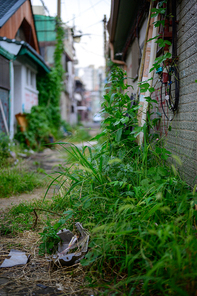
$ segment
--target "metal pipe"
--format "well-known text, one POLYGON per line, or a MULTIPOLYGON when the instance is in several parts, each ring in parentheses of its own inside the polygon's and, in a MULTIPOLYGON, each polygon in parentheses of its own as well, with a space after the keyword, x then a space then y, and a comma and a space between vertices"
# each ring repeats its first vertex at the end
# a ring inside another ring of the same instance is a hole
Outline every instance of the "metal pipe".
MULTIPOLYGON (((149 69, 152 68, 154 61, 156 57, 156 53, 157 45, 155 42, 155 40, 152 40, 151 43, 151 51, 149 63, 149 69)), ((140 126, 143 127, 144 123, 145 125, 147 115, 148 105, 149 105, 147 101, 145 99, 143 106, 143 108, 141 118, 141 122, 140 126)), ((154 26, 153 29, 152 36, 153 38, 157 36, 159 28, 154 26)), ((152 87, 152 82, 151 78, 153 78, 154 71, 148 73, 148 80, 150 80, 150 87, 152 87)), ((144 136, 143 132, 140 132, 139 139, 139 145, 141 146, 143 142, 144 136)), ((144 96, 145 98, 150 96, 150 92, 151 91, 147 90, 144 96)), ((158 19, 158 14, 154 19, 155 23, 158 19)))
MULTIPOLYGON (((147 24, 145 36, 143 51, 141 60, 139 72, 138 77, 138 83, 141 82, 142 78, 143 71, 144 67, 146 51, 148 36, 149 29, 151 16, 152 2, 151 2, 149 10, 149 14, 147 24)), ((136 98, 138 98, 139 86, 138 84, 136 95, 136 98)))
POLYGON ((57 15, 60 19, 61 17, 61 1, 59 0, 57 0, 57 15))
POLYGON ((127 66, 125 62, 124 61, 116 60, 114 58, 114 47, 112 43, 110 42, 111 56, 111 61, 116 64, 121 65, 125 66, 124 67, 124 70, 127 71, 127 66))

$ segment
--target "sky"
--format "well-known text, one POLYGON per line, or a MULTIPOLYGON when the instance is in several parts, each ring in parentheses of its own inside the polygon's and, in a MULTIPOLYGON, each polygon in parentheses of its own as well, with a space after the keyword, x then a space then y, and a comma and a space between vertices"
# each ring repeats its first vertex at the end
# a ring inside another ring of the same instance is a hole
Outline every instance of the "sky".
MULTIPOLYGON (((75 33, 78 33, 78 31, 82 31, 82 34, 92 34, 82 36, 80 43, 73 43, 76 51, 76 58, 78 61, 78 65, 75 67, 86 67, 90 65, 95 65, 95 69, 100 66, 104 66, 104 58, 103 56, 104 52, 103 23, 102 21, 105 13, 108 21, 110 14, 110 6, 111 0, 61 0, 61 17, 63 22, 67 23, 67 25, 71 27, 75 26, 75 33)), ((51 16, 55 16, 57 12, 57 0, 43 0, 44 4, 48 9, 51 16)), ((41 0, 31 0, 32 5, 42 5, 41 0)))

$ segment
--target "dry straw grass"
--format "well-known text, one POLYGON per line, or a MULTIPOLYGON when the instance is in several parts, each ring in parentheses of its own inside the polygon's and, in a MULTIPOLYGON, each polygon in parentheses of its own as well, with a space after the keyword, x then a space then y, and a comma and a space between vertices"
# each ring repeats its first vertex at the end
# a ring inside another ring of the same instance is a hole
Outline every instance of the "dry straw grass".
POLYGON ((31 255, 29 261, 26 265, 21 266, 17 266, 10 268, 0 268, 0 278, 6 278, 5 282, 0 287, 0 294, 3 289, 7 289, 9 295, 26 295, 21 293, 23 290, 27 291, 27 295, 42 295, 36 293, 38 288, 41 292, 41 288, 36 285, 40 284, 51 288, 51 293, 46 295, 90 295, 96 293, 87 288, 86 289, 84 280, 85 276, 85 272, 81 264, 77 264, 71 267, 52 266, 50 262, 51 258, 50 256, 43 257, 38 254, 38 243, 40 239, 38 233, 31 231, 26 231, 16 237, 1 237, 0 252, 0 264, 2 263, 9 253, 10 249, 15 249, 25 251, 27 256, 31 255))

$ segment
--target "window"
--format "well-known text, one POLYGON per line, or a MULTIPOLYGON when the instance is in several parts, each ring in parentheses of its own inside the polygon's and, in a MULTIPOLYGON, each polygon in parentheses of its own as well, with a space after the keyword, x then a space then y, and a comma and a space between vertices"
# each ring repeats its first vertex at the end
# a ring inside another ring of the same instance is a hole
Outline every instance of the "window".
POLYGON ((35 89, 36 87, 36 74, 28 68, 26 68, 26 85, 30 87, 35 89))
POLYGON ((65 39, 68 39, 69 35, 68 29, 65 29, 65 39))
POLYGON ((30 74, 31 72, 30 78, 31 76, 30 83, 33 88, 34 86, 34 77, 35 75, 31 70, 30 74))
POLYGON ((8 60, 2 56, 0 54, 0 70, 1 68, 0 75, 0 87, 8 90, 10 89, 10 85, 9 68, 9 60, 8 60))
POLYGON ((54 56, 55 46, 47 46, 45 49, 46 56, 46 60, 49 64, 53 64, 54 62, 54 56))
POLYGON ((26 84, 29 85, 29 77, 30 71, 27 67, 26 69, 26 84))

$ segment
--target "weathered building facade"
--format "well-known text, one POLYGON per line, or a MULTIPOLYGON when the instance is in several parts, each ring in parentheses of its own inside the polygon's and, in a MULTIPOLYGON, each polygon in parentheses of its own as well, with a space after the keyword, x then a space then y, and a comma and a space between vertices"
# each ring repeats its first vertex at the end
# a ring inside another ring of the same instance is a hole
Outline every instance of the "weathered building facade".
POLYGON ((38 91, 36 87, 36 74, 39 72, 47 73, 51 70, 45 63, 42 57, 41 58, 35 27, 31 4, 29 0, 14 0, 10 1, 5 1, 1 4, 0 21, 0 65, 1 69, 0 74, 0 131, 7 132, 12 139, 16 125, 15 115, 19 113, 27 112, 31 111, 31 107, 38 104, 38 91))
POLYGON ((165 142, 167 148, 171 153, 179 156, 182 161, 182 166, 178 167, 187 182, 192 186, 197 183, 197 105, 197 84, 195 81, 197 78, 197 4, 195 0, 168 0, 166 8, 167 10, 167 15, 174 15, 174 17, 167 17, 164 28, 159 27, 155 28, 153 22, 162 19, 161 15, 151 18, 151 8, 158 7, 160 1, 143 1, 111 0, 111 15, 108 25, 108 29, 110 37, 110 59, 127 70, 128 82, 134 87, 129 89, 129 94, 132 98, 137 98, 143 107, 141 125, 146 118, 146 114, 148 106, 143 98, 151 93, 140 94, 139 90, 138 83, 147 79, 152 78, 151 83, 155 90, 150 97, 157 100, 158 104, 153 104, 154 116, 158 118, 158 123, 155 130, 165 142), (167 65, 161 65, 162 70, 149 71, 156 57, 160 57, 168 52, 172 53, 172 58, 167 65), (173 46, 165 46, 163 51, 154 41, 147 42, 148 39, 157 36, 171 42, 173 46), (165 83, 164 77, 166 74, 168 77, 165 83))
MULTIPOLYGON (((64 52, 62 56, 62 65, 65 72, 64 77, 64 89, 61 93, 61 99, 60 103, 61 117, 62 119, 67 121, 71 124, 76 124, 78 119, 77 118, 77 103, 78 101, 74 95, 75 82, 74 77, 74 61, 75 53, 73 43, 73 38, 71 28, 65 25, 64 26, 65 35, 64 38, 64 52)), ((38 14, 34 14, 35 21, 38 37, 41 54, 45 61, 49 66, 53 66, 54 62, 54 54, 56 42, 56 33, 55 29, 56 25, 56 18, 44 15, 44 11, 38 6, 32 7, 38 14)))

